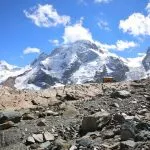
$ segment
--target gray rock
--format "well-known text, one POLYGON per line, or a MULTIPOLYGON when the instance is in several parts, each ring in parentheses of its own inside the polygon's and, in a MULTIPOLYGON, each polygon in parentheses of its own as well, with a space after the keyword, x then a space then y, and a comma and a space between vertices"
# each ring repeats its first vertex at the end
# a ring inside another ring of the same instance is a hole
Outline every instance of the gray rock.
POLYGON ((121 124, 125 122, 125 119, 123 115, 118 113, 117 113, 113 116, 113 120, 121 124))
POLYGON ((130 92, 125 90, 120 90, 122 91, 116 91, 111 94, 111 97, 115 98, 119 97, 120 98, 127 98, 131 96, 131 93, 130 92))
POLYGON ((31 150, 33 149, 38 150, 40 147, 38 143, 33 143, 35 144, 31 144, 30 147, 31 150))
POLYGON ((41 144, 40 143, 40 148, 46 149, 52 144, 48 141, 45 142, 41 144))
POLYGON ((20 122, 21 118, 21 113, 17 111, 2 111, 4 112, 0 112, 0 123, 5 123, 7 121, 14 121, 12 122, 16 123, 20 122))
POLYGON ((43 134, 34 134, 32 135, 36 142, 41 143, 45 142, 44 141, 43 136, 43 134))
POLYGON ((46 124, 45 119, 41 119, 37 124, 37 126, 46 126, 46 124))
POLYGON ((36 118, 31 114, 27 113, 26 113, 24 115, 23 113, 22 119, 25 120, 32 120, 36 118))
POLYGON ((62 150, 67 150, 72 146, 68 143, 66 143, 68 142, 60 138, 59 138, 54 142, 56 143, 54 143, 57 149, 62 150))
POLYGON ((111 130, 107 130, 109 131, 105 131, 103 134, 103 139, 109 139, 114 137, 115 135, 113 131, 111 130))
POLYGON ((60 114, 58 112, 54 112, 50 110, 48 110, 44 112, 47 114, 45 115, 50 116, 58 116, 60 114))
POLYGON ((3 132, 0 132, 0 148, 7 146, 15 144, 20 142, 21 140, 22 135, 19 129, 15 128, 10 129, 12 130, 3 130, 3 132))
POLYGON ((114 150, 119 148, 120 142, 117 142, 112 145, 108 144, 109 145, 105 144, 100 145, 105 149, 108 150, 106 149, 110 150, 114 150))
POLYGON ((145 141, 150 140, 150 131, 147 131, 143 130, 141 131, 136 135, 135 140, 138 141, 145 141))
POLYGON ((147 112, 149 111, 145 108, 141 110, 140 110, 137 112, 139 115, 143 115, 147 112))
POLYGON ((84 137, 80 139, 79 139, 76 141, 79 146, 81 146, 89 148, 91 146, 92 142, 92 140, 88 137, 84 137))
POLYGON ((26 141, 27 144, 34 144, 35 142, 34 138, 31 136, 29 136, 26 141))
POLYGON ((102 112, 98 112, 92 115, 87 116, 83 118, 81 126, 81 132, 85 133, 95 131, 99 129, 101 129, 110 121, 111 117, 111 116, 108 112, 104 111, 100 111, 102 112))
POLYGON ((129 149, 127 150, 132 149, 135 147, 136 143, 135 142, 131 140, 129 140, 121 142, 120 147, 120 149, 129 149))
POLYGON ((63 116, 70 118, 72 118, 73 116, 73 118, 78 115, 79 115, 79 111, 77 111, 77 109, 72 105, 67 105, 64 112, 63 111, 63 116))
POLYGON ((121 140, 124 141, 131 140, 135 138, 135 129, 136 131, 135 123, 132 121, 127 121, 122 125, 121 130, 121 140))
POLYGON ((119 108, 119 104, 117 103, 113 103, 111 106, 119 108))
POLYGON ((45 141, 54 141, 55 139, 54 135, 48 132, 46 132, 43 134, 45 141))
POLYGON ((2 124, 0 124, 0 130, 3 130, 8 129, 12 127, 15 127, 15 123, 11 121, 8 121, 2 124))
POLYGON ((77 150, 77 147, 74 145, 72 145, 69 150, 77 150))

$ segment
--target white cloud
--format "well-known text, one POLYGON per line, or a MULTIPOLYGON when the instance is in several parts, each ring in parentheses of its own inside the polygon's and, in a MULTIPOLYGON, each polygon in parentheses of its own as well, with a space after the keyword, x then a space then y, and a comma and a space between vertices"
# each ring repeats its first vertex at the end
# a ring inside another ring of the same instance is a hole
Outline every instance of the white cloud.
POLYGON ((138 44, 132 41, 126 41, 118 40, 116 44, 116 49, 120 51, 122 51, 126 49, 133 48, 138 46, 138 44))
POLYGON ((107 21, 101 20, 98 22, 98 27, 99 25, 100 29, 103 29, 107 31, 110 31, 109 25, 107 21))
POLYGON ((25 10, 24 12, 26 17, 30 19, 34 22, 34 24, 40 27, 54 27, 61 24, 61 25, 65 25, 69 23, 70 21, 70 16, 63 15, 59 15, 57 11, 53 6, 48 4, 42 5, 39 4, 37 7, 34 7, 29 10, 30 11, 25 10))
POLYGON ((59 40, 49 40, 49 42, 56 46, 59 46, 60 42, 59 44, 59 40))
POLYGON ((94 0, 95 3, 108 3, 112 0, 94 0))
POLYGON ((130 34, 135 36, 144 35, 150 35, 150 15, 146 16, 142 15, 144 14, 139 13, 135 13, 130 16, 129 17, 129 18, 125 20, 121 20, 119 26, 119 28, 123 30, 123 32, 126 32, 130 34))
POLYGON ((119 40, 114 44, 111 45, 99 42, 100 41, 95 41, 93 38, 91 33, 89 29, 84 27, 83 24, 83 19, 85 18, 81 18, 80 21, 73 25, 66 26, 65 29, 63 37, 64 40, 64 44, 71 43, 72 43, 78 40, 88 40, 92 42, 94 42, 104 50, 114 50, 123 51, 130 48, 133 48, 139 45, 133 41, 125 41, 119 40))
POLYGON ((26 47, 28 48, 24 49, 23 53, 26 54, 36 53, 40 53, 40 49, 36 48, 26 47))
POLYGON ((148 35, 146 36, 150 36, 150 2, 149 2, 146 7, 147 8, 145 8, 148 14, 146 15, 145 15, 141 13, 134 13, 128 17, 128 18, 124 20, 120 20, 119 28, 125 33, 128 33, 134 36, 140 36, 140 35, 144 36, 148 35))
POLYGON ((112 50, 123 51, 127 49, 137 47, 138 45, 138 44, 132 41, 125 41, 119 40, 115 43, 117 44, 113 44, 109 45, 110 44, 105 44, 99 43, 99 44, 103 49, 112 50))
POLYGON ((63 37, 64 41, 65 44, 74 42, 78 40, 86 40, 93 41, 92 39, 92 35, 88 28, 83 27, 83 18, 80 20, 81 21, 73 25, 66 26, 65 29, 63 37))

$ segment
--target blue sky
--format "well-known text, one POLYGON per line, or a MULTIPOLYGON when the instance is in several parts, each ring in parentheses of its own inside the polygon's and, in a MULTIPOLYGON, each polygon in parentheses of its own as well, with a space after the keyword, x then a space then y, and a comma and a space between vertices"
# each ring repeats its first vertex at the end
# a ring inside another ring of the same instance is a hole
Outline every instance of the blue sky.
POLYGON ((130 57, 138 57, 143 54, 150 45, 150 2, 147 0, 12 0, 0 0, 0 60, 5 60, 9 63, 14 64, 19 66, 23 66, 28 64, 36 57, 42 52, 50 53, 52 49, 60 45, 65 43, 65 44, 73 42, 79 39, 83 39, 90 40, 97 43, 102 47, 119 55, 127 58, 130 57))

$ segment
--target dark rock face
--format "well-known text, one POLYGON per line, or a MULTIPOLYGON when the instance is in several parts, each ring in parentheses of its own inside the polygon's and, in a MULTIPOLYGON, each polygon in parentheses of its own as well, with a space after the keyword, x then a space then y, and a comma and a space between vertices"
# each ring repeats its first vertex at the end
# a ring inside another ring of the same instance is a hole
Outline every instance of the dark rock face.
POLYGON ((40 69, 41 70, 38 70, 34 77, 29 79, 28 82, 29 84, 33 84, 44 89, 54 85, 56 82, 59 82, 57 78, 52 77, 44 72, 44 71, 40 69))
POLYGON ((75 61, 77 62, 72 63, 69 68, 67 68, 63 74, 63 78, 62 76, 63 79, 63 83, 66 84, 70 81, 69 79, 74 72, 78 70, 81 64, 79 61, 75 61))
POLYGON ((150 68, 150 46, 147 51, 147 53, 145 57, 142 62, 145 69, 147 72, 150 68))
POLYGON ((115 80, 118 81, 122 81, 126 79, 126 72, 130 71, 129 70, 129 68, 124 64, 122 60, 118 59, 119 58, 110 57, 109 60, 110 63, 106 64, 108 68, 112 70, 113 72, 108 75, 114 77, 115 80))
POLYGON ((107 69, 106 70, 106 65, 104 65, 102 73, 101 71, 96 71, 94 79, 96 82, 101 83, 102 82, 104 77, 107 76, 108 76, 107 69))
POLYGON ((43 53, 40 54, 38 58, 34 60, 31 64, 32 68, 34 66, 40 65, 40 62, 47 58, 49 56, 47 54, 43 52, 43 53))

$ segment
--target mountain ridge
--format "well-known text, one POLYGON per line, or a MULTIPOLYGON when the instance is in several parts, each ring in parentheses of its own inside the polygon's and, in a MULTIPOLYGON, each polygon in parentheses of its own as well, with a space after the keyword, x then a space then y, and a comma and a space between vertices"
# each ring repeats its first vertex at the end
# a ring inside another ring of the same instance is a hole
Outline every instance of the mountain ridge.
POLYGON ((139 62, 140 66, 138 67, 133 67, 129 66, 129 60, 118 56, 116 54, 103 50, 98 46, 94 43, 89 41, 84 40, 80 40, 73 43, 61 46, 55 49, 49 54, 42 53, 25 69, 26 73, 17 74, 15 80, 14 87, 18 89, 34 89, 38 90, 47 88, 51 86, 71 84, 80 84, 88 82, 102 82, 102 78, 105 76, 110 76, 114 77, 116 81, 133 80, 147 77, 147 73, 150 68, 150 57, 149 48, 145 57, 139 62))

